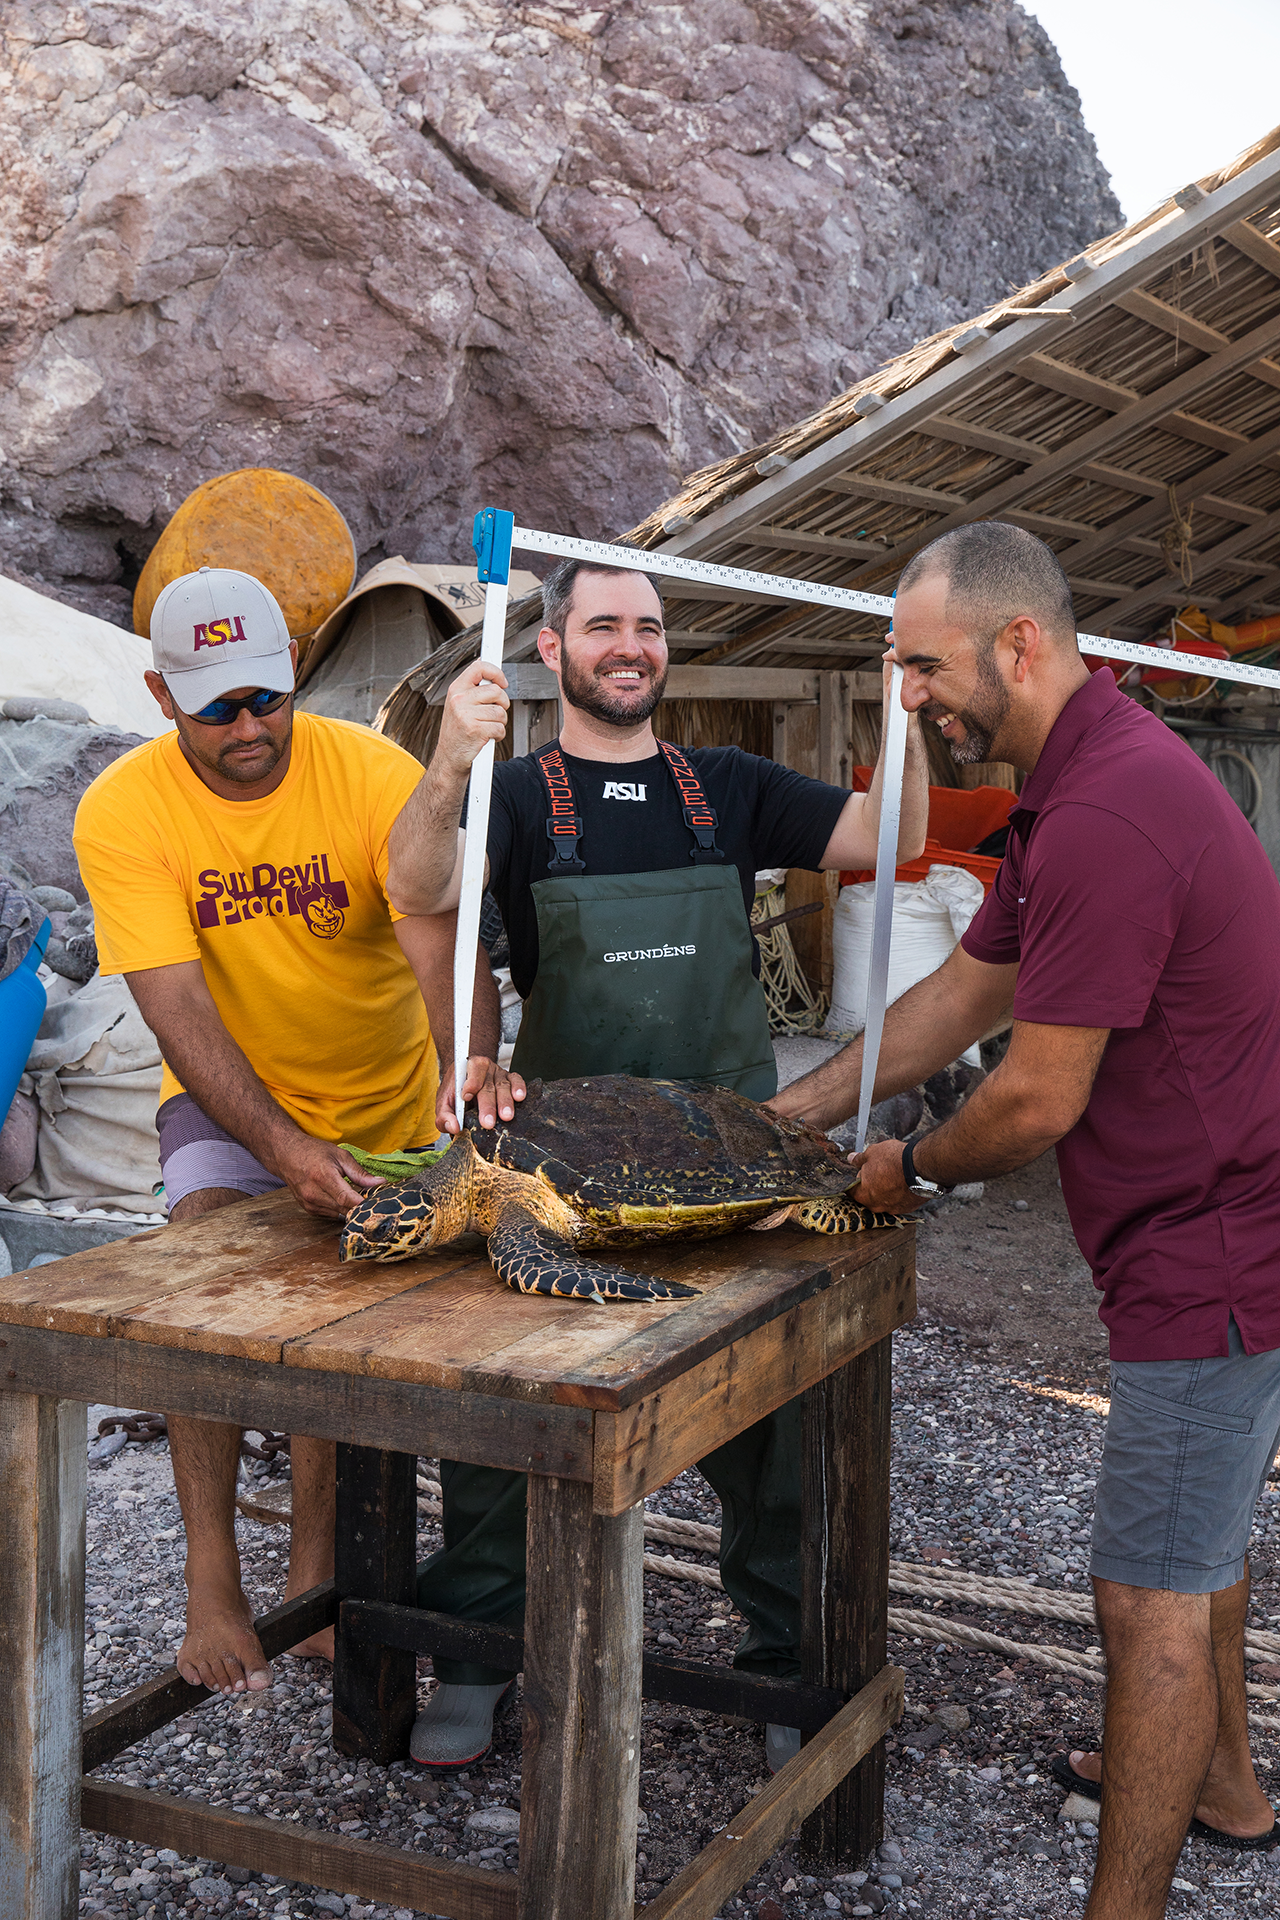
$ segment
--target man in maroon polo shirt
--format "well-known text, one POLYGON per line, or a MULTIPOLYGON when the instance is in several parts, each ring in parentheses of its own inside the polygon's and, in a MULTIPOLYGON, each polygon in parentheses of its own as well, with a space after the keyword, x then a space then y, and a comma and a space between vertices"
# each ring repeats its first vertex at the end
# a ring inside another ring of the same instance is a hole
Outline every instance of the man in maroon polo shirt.
MULTIPOLYGON (((1097 1284, 1112 1346, 1111 1408, 1096 1501, 1091 1569, 1109 1673, 1103 1753, 1062 1756, 1053 1770, 1064 1783, 1101 1801, 1099 1849, 1088 1920, 1141 1920, 1161 1915, 1187 1829, 1228 1848, 1273 1847, 1280 1831, 1249 1760, 1242 1647, 1252 1515, 1280 1436, 1280 886, 1244 817, 1188 746, 1079 657, 1069 586, 1050 550, 1025 531, 989 521, 944 534, 903 571, 894 611, 894 652, 907 672, 903 703, 939 725, 957 763, 1007 760, 1029 775, 1012 814, 1008 850, 993 890, 950 960, 888 1010, 875 1098, 921 1083, 1013 1008, 1009 1052, 952 1119, 918 1143, 881 1142, 859 1157, 859 1197, 871 1207, 906 1210, 930 1195, 1018 1168, 1056 1144, 1065 1203, 1097 1284)), ((774 1098, 778 1110, 830 1127, 857 1104, 860 1041, 774 1098)))

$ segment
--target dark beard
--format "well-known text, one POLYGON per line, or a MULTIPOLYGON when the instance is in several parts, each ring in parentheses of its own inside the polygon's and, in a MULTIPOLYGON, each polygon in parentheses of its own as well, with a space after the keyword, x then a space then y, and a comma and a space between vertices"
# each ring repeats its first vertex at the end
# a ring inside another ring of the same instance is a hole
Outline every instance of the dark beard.
POLYGON ((1009 691, 994 668, 992 653, 988 651, 977 658, 979 682, 974 694, 975 705, 971 709, 953 710, 964 728, 965 738, 957 743, 947 742, 955 765, 971 765, 989 762, 992 758, 993 741, 1008 712, 1011 701, 1009 691))
POLYGON ((631 696, 611 693, 603 680, 579 671, 573 663, 567 646, 561 645, 561 681, 564 700, 576 709, 612 725, 629 726, 648 720, 663 697, 667 682, 667 672, 650 682, 647 692, 631 696))

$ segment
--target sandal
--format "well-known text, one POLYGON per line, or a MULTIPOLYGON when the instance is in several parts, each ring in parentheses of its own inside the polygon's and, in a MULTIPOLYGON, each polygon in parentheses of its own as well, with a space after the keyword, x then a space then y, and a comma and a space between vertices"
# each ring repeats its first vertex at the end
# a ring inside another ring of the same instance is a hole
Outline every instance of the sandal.
MULTIPOLYGON (((1236 1836, 1193 1817, 1188 1830, 1188 1837, 1203 1841, 1224 1851, 1269 1851, 1280 1844, 1280 1822, 1275 1821, 1267 1832, 1254 1836, 1236 1836)), ((1078 1774, 1071 1765, 1069 1754, 1057 1754, 1050 1759, 1049 1770, 1053 1778, 1068 1791, 1101 1803, 1101 1785, 1078 1774)))
POLYGON ((1100 1803, 1101 1799, 1101 1784, 1077 1773, 1071 1765, 1068 1753, 1054 1755, 1049 1762, 1049 1770, 1053 1778, 1069 1792, 1073 1792, 1100 1803))

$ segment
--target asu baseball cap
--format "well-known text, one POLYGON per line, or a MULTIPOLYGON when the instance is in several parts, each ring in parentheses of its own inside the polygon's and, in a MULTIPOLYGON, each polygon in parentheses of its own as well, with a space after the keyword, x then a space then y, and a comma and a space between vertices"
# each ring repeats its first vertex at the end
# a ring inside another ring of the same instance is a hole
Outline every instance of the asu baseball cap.
POLYGON ((169 583, 156 599, 149 622, 154 669, 162 675, 173 699, 184 715, 192 715, 233 688, 261 687, 285 694, 295 687, 288 630, 280 607, 271 592, 253 576, 236 570, 204 566, 169 583))

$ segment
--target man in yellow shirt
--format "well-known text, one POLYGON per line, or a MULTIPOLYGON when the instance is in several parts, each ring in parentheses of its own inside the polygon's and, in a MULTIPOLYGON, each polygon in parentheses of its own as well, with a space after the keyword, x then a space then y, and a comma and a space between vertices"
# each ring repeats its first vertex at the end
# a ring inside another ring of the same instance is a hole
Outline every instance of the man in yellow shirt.
MULTIPOLYGON (((77 813, 74 844, 93 907, 101 971, 123 973, 166 1061, 157 1121, 170 1220, 183 1221, 285 1185, 308 1211, 340 1218, 375 1181, 339 1143, 378 1152, 427 1143, 437 1135, 438 1050, 451 1052, 451 923, 396 912, 385 893, 390 828, 422 773, 417 761, 380 735, 349 723, 292 711, 296 652, 276 601, 256 579, 233 570, 203 568, 168 585, 153 609, 151 691, 175 729, 118 759, 86 790, 77 813)), ((185 1679, 225 1693, 265 1688, 271 1679, 241 1586, 233 1516, 240 1429, 169 1415, 173 1467, 187 1534, 187 1627, 177 1664, 185 1679)), ((332 1575, 334 1446, 297 1435, 292 1443, 293 1537, 287 1596, 304 1591, 332 1575)), ((477 1052, 497 1055, 497 1002, 488 966, 477 966, 477 1052)), ((331 1631, 296 1650, 332 1656, 331 1631)), ((495 1102, 492 1084, 476 1088, 486 1109, 495 1102)))

